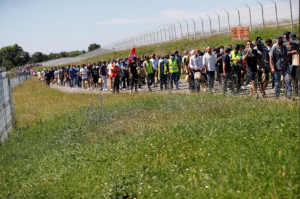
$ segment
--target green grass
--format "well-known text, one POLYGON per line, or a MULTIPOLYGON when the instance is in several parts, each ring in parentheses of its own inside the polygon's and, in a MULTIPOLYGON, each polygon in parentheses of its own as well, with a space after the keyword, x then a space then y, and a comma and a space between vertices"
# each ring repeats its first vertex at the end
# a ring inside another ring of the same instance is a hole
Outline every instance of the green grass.
MULTIPOLYGON (((294 102, 290 103, 272 100, 257 100, 247 97, 224 97, 220 95, 200 94, 144 94, 103 95, 98 97, 98 102, 73 112, 52 116, 31 126, 24 126, 18 129, 0 146, 0 198, 120 198, 127 194, 132 198, 295 198, 299 197, 299 118, 298 103, 294 102)), ((26 90, 33 95, 35 90, 26 90)), ((55 96, 63 95, 56 92, 55 96)))
MULTIPOLYGON (((208 45, 212 47, 220 46, 222 45, 226 47, 230 44, 242 43, 246 45, 246 41, 232 41, 230 35, 224 34, 220 36, 218 35, 212 36, 214 37, 202 39, 200 38, 196 40, 191 39, 187 39, 178 41, 152 45, 140 47, 136 48, 138 56, 143 55, 151 55, 154 53, 157 55, 164 55, 169 54, 177 50, 178 50, 180 54, 183 54, 183 51, 197 48, 203 50, 208 45)), ((282 34, 286 29, 299 35, 299 26, 295 25, 292 30, 290 27, 278 27, 280 28, 273 27, 267 27, 263 28, 255 29, 250 33, 250 38, 253 42, 257 36, 261 36, 265 40, 269 38, 275 42, 275 37, 280 34, 282 34)), ((86 59, 73 64, 79 65, 88 62, 97 63, 100 61, 104 61, 111 60, 115 55, 115 58, 121 58, 128 57, 130 50, 125 50, 121 51, 118 51, 105 54, 86 59)), ((37 67, 37 70, 41 70, 44 68, 48 68, 48 66, 37 67)))

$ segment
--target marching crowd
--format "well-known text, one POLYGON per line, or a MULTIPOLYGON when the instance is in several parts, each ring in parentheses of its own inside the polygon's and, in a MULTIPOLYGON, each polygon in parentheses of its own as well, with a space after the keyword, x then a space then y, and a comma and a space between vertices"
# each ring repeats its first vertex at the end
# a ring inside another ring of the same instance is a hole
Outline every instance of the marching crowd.
POLYGON ((266 96, 265 90, 269 82, 275 90, 275 98, 279 98, 280 92, 287 92, 286 96, 288 100, 298 96, 299 60, 299 43, 295 34, 287 31, 281 35, 277 35, 275 44, 270 38, 263 41, 263 38, 257 36, 254 42, 248 40, 246 45, 240 44, 216 47, 207 46, 203 51, 199 49, 194 49, 190 51, 184 51, 182 57, 177 51, 169 55, 158 55, 136 57, 131 54, 128 58, 120 59, 114 59, 93 64, 89 62, 80 66, 70 65, 66 67, 56 67, 49 69, 45 69, 36 73, 39 79, 45 81, 47 85, 56 83, 62 86, 68 85, 73 89, 80 87, 87 89, 97 89, 108 92, 108 88, 114 93, 123 90, 140 91, 141 87, 146 85, 150 91, 155 87, 159 86, 161 91, 166 90, 180 89, 179 81, 184 73, 185 79, 189 84, 189 90, 197 92, 200 92, 200 88, 208 88, 209 92, 215 92, 214 87, 215 81, 219 82, 224 94, 229 91, 238 94, 245 89, 245 86, 250 86, 250 95, 255 97, 266 96))

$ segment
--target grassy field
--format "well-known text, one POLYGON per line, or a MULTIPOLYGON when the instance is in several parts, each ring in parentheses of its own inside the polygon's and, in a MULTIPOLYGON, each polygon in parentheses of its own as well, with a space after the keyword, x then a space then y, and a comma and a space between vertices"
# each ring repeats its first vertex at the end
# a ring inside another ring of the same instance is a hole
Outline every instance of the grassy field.
MULTIPOLYGON (((232 41, 231 36, 226 34, 227 35, 216 35, 210 38, 193 40, 194 39, 176 41, 174 42, 169 42, 165 43, 146 46, 136 48, 138 56, 141 55, 152 55, 154 52, 158 55, 164 55, 169 54, 177 50, 182 54, 185 50, 198 48, 199 49, 204 50, 205 47, 209 45, 213 47, 219 46, 223 45, 224 46, 231 44, 241 43, 246 44, 246 41, 232 41)), ((250 39, 254 41, 257 36, 261 36, 265 40, 269 38, 275 42, 275 37, 280 34, 282 34, 286 29, 299 35, 299 26, 295 25, 291 31, 291 27, 281 27, 277 28, 275 27, 271 28, 269 27, 257 29, 253 30, 250 35, 250 39)), ((73 63, 77 65, 88 62, 97 63, 100 61, 106 61, 112 59, 114 55, 116 59, 117 58, 123 58, 128 56, 131 50, 124 50, 122 51, 118 51, 105 54, 86 59, 79 62, 73 63)), ((43 68, 47 68, 47 66, 36 67, 38 70, 42 70, 43 68)))
POLYGON ((41 85, 35 80, 31 80, 14 90, 14 95, 17 119, 20 126, 0 147, 0 198, 122 198, 127 195, 132 198, 299 198, 299 116, 298 103, 269 100, 257 100, 246 97, 225 97, 221 95, 200 94, 139 94, 101 95, 65 94, 41 85), (34 117, 40 122, 35 122, 30 117, 34 117), (27 110, 22 112, 22 106, 27 110))

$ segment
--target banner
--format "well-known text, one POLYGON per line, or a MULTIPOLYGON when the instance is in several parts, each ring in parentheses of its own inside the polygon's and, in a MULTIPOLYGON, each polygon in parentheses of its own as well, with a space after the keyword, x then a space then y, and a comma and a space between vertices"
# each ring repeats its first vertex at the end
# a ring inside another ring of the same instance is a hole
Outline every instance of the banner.
POLYGON ((238 41, 245 40, 250 40, 250 34, 249 27, 235 27, 231 28, 231 34, 232 40, 240 40, 238 41))
POLYGON ((128 57, 128 62, 130 63, 135 55, 136 58, 137 57, 136 50, 135 46, 131 51, 128 57))

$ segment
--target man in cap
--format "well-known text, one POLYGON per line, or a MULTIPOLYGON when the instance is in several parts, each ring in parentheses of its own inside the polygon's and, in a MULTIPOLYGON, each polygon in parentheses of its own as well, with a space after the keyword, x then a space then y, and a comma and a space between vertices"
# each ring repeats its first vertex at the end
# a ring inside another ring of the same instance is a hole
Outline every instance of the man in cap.
POLYGON ((290 72, 288 64, 287 50, 285 46, 283 44, 283 37, 280 35, 276 37, 277 41, 277 44, 274 44, 271 50, 270 55, 270 62, 271 72, 274 73, 275 81, 275 98, 278 99, 279 97, 279 82, 282 74, 283 76, 287 87, 288 93, 287 97, 289 101, 290 100, 291 94, 290 74, 290 72))
POLYGON ((165 88, 166 91, 167 89, 167 80, 169 72, 169 62, 164 60, 165 57, 163 56, 162 55, 158 62, 158 76, 160 79, 160 90, 163 91, 163 84, 165 88))

